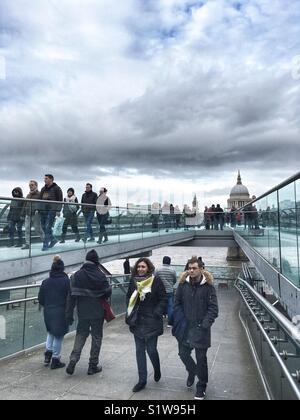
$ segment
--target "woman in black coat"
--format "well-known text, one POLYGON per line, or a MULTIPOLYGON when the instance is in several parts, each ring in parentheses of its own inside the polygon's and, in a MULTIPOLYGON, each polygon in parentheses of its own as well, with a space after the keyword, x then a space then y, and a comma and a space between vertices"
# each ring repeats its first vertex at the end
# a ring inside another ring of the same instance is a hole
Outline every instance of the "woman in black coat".
POLYGON ((60 362, 61 352, 64 336, 68 331, 68 326, 66 320, 66 312, 67 298, 70 291, 70 282, 68 276, 64 272, 64 264, 59 256, 55 256, 52 266, 49 278, 43 281, 40 290, 38 298, 40 305, 44 307, 44 318, 47 331, 48 332, 46 346, 45 359, 44 363, 46 367, 51 363, 51 369, 63 368, 66 365, 60 362))
POLYGON ((163 315, 166 309, 167 303, 167 295, 163 284, 160 278, 154 276, 154 267, 151 261, 147 258, 140 258, 135 264, 128 290, 127 297, 127 310, 126 323, 130 326, 130 330, 134 335, 136 350, 136 356, 138 369, 139 379, 138 383, 133 387, 133 392, 138 392, 146 387, 147 379, 147 371, 146 350, 153 365, 154 371, 154 379, 157 383, 161 378, 160 361, 157 349, 158 336, 163 335, 163 315))

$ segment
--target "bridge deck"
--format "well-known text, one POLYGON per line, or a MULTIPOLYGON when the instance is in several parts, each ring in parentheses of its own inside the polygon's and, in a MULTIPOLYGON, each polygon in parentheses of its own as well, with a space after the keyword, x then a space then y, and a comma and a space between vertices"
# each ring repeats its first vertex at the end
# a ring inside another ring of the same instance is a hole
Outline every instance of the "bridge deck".
MULTIPOLYGON (((90 377, 86 375, 89 353, 89 343, 87 343, 73 377, 68 377, 65 373, 64 369, 52 371, 42 365, 43 351, 37 351, 29 355, 0 363, 0 400, 19 399, 82 400, 103 399, 146 400, 150 399, 159 400, 193 400, 195 390, 185 388, 186 372, 177 354, 177 341, 172 337, 170 329, 165 328, 165 333, 159 340, 159 349, 162 367, 162 380, 158 383, 153 382, 153 369, 149 367, 149 375, 147 388, 136 395, 131 390, 137 379, 137 372, 133 339, 122 317, 105 327, 104 343, 101 354, 101 362, 104 370, 101 374, 90 377)), ((209 352, 209 362, 210 378, 206 397, 210 400, 260 400, 266 398, 255 364, 252 357, 244 331, 238 318, 239 300, 237 293, 232 289, 219 289, 220 316, 214 326, 212 339, 213 345, 209 352)), ((73 342, 73 337, 65 340, 62 360, 67 361, 73 342)))

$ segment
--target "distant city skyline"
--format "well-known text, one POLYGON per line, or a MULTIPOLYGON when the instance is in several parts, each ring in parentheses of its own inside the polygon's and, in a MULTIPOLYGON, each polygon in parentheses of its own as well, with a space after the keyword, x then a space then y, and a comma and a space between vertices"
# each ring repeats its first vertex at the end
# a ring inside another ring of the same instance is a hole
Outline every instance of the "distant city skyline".
POLYGON ((107 186, 114 202, 120 204, 130 201, 142 202, 162 196, 180 206, 196 193, 201 207, 215 203, 225 206, 239 168, 251 195, 257 196, 299 171, 300 136, 300 3, 291 0, 235 0, 128 0, 121 2, 106 0, 40 0, 1 0, 0 7, 0 86, 1 195, 9 195, 13 187, 20 185, 24 189, 29 179, 37 179, 41 186, 44 173, 52 173, 63 190, 73 185, 80 197, 86 182, 93 182, 96 192, 103 185, 107 186))

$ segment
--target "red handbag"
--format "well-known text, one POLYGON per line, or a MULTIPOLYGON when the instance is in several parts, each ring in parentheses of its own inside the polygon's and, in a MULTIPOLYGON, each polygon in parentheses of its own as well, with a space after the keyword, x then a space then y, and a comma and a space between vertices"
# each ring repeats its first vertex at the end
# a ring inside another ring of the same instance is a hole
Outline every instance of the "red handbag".
POLYGON ((108 322, 109 322, 115 319, 116 317, 109 303, 109 302, 104 299, 101 299, 101 304, 104 310, 104 319, 108 322))

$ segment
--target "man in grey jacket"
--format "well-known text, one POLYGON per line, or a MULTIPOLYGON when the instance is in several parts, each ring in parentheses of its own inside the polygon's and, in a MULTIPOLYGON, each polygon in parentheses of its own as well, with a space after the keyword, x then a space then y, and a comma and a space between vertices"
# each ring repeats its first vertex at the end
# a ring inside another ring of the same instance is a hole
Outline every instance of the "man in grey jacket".
POLYGON ((156 275, 161 279, 165 287, 168 299, 168 305, 167 309, 168 317, 168 327, 171 327, 170 322, 173 313, 174 291, 174 285, 176 284, 177 278, 175 270, 170 267, 171 262, 171 258, 167 256, 166 255, 163 259, 163 266, 159 269, 156 271, 156 275))

